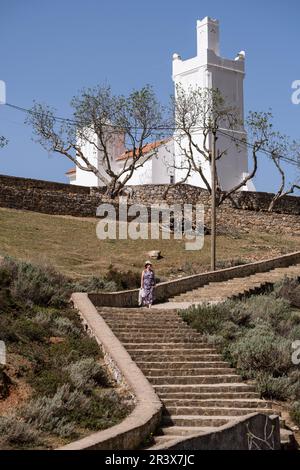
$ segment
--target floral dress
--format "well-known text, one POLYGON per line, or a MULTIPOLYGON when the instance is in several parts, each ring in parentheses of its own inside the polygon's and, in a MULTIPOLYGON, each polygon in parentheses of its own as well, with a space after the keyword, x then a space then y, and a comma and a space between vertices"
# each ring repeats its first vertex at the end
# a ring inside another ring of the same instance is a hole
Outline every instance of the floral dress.
POLYGON ((147 305, 152 304, 154 299, 153 290, 155 283, 155 279, 154 272, 150 270, 150 271, 145 270, 147 271, 144 271, 143 285, 144 291, 143 301, 143 305, 147 305))

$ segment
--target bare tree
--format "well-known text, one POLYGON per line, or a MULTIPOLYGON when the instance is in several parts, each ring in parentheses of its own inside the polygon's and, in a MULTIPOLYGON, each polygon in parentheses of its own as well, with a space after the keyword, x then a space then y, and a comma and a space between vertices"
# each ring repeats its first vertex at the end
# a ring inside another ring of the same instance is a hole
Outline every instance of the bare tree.
POLYGON ((268 113, 250 112, 247 121, 248 141, 245 137, 246 135, 242 123, 242 118, 237 109, 229 105, 218 89, 190 87, 187 91, 180 84, 176 89, 176 95, 173 101, 173 111, 175 123, 175 129, 174 139, 179 148, 182 155, 182 160, 180 164, 174 163, 175 168, 185 171, 185 179, 195 173, 199 175, 203 185, 211 196, 211 237, 212 241, 211 270, 215 270, 216 260, 216 207, 221 205, 224 201, 246 185, 256 174, 258 163, 258 153, 268 140, 270 130, 268 113), (223 190, 218 172, 218 161, 225 158, 230 158, 230 147, 216 149, 218 138, 223 135, 227 136, 229 144, 239 148, 251 146, 252 162, 252 168, 234 187, 223 190), (210 175, 205 171, 209 167, 210 175))
POLYGON ((77 96, 72 99, 71 104, 73 111, 73 118, 68 120, 57 118, 53 109, 46 105, 35 103, 28 114, 26 122, 32 126, 38 142, 48 151, 58 153, 66 157, 82 170, 94 173, 107 189, 107 193, 113 198, 117 196, 136 170, 157 152, 157 147, 153 146, 150 152, 145 153, 146 144, 153 139, 160 141, 164 138, 164 128, 163 121, 164 109, 159 103, 151 87, 146 86, 140 90, 134 90, 126 97, 122 95, 113 95, 109 86, 98 86, 92 89, 85 89, 77 96), (120 161, 116 162, 111 151, 113 143, 117 140, 123 143, 124 148, 129 148, 120 161), (98 159, 96 164, 90 157, 86 150, 86 144, 90 144, 94 149, 98 159))
POLYGON ((300 190, 300 146, 299 142, 292 140, 288 136, 277 131, 272 131, 270 134, 269 139, 265 147, 267 154, 275 166, 280 176, 280 181, 278 189, 274 194, 269 205, 268 209, 270 212, 274 210, 278 201, 287 195, 292 194, 297 190, 300 190), (292 181, 287 181, 287 172, 288 168, 293 166, 294 173, 292 181))
MULTIPOLYGON (((223 191, 216 164, 216 199, 217 205, 222 204, 229 197, 244 186, 253 178, 257 170, 257 154, 268 139, 268 113, 250 113, 247 120, 248 134, 250 130, 250 137, 247 142, 244 137, 241 117, 235 107, 229 105, 218 89, 202 88, 190 88, 186 91, 179 85, 176 90, 176 96, 173 102, 175 125, 175 140, 183 156, 181 164, 174 163, 175 169, 186 170, 185 176, 181 179, 186 179, 194 173, 198 174, 208 192, 212 194, 211 180, 204 172, 206 163, 211 167, 213 154, 212 150, 221 136, 227 136, 229 141, 239 149, 252 143, 252 157, 253 163, 251 172, 242 179, 233 187, 223 191)), ((218 150, 215 156, 216 163, 223 158, 230 157, 230 149, 226 147, 218 150)))
POLYGON ((0 136, 0 148, 2 148, 8 144, 8 140, 3 136, 0 136))

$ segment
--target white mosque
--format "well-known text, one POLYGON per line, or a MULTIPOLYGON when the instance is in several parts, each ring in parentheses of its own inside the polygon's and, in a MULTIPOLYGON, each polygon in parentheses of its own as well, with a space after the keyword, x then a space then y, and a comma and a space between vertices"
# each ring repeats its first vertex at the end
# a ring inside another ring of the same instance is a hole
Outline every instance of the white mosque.
MULTIPOLYGON (((219 41, 219 21, 208 17, 197 21, 197 56, 183 61, 177 53, 173 54, 173 68, 172 75, 174 86, 179 85, 184 89, 195 86, 199 87, 218 88, 227 101, 237 110, 242 123, 244 118, 244 108, 243 85, 245 74, 245 54, 242 50, 234 59, 227 59, 220 56, 219 41)), ((145 163, 136 170, 127 184, 132 185, 155 184, 167 184, 181 181, 184 175, 182 156, 182 151, 174 139, 170 138, 169 140, 149 143, 144 147, 145 163)), ((224 133, 218 139, 218 148, 227 148, 227 156, 217 161, 219 178, 222 189, 227 190, 235 186, 243 180, 248 173, 248 156, 246 147, 238 147, 230 137, 226 137, 226 129, 223 129, 224 133)), ((71 184, 94 187, 103 186, 103 182, 94 174, 80 169, 77 166, 66 173, 71 184)), ((115 142, 112 143, 110 151, 115 171, 124 164, 124 160, 130 158, 130 150, 125 148, 122 136, 116 135, 115 142)), ((97 166, 100 171, 101 160, 93 144, 85 143, 84 152, 93 164, 97 166)), ((192 173, 186 183, 204 188, 204 184, 198 173, 192 173)), ((209 163, 203 160, 202 168, 208 181, 210 181, 210 172, 209 163)), ((235 135, 240 139, 246 138, 246 134, 241 124, 235 135)), ((200 147, 203 143, 198 130, 198 135, 193 136, 200 147)), ((242 190, 255 190, 251 181, 242 190)))

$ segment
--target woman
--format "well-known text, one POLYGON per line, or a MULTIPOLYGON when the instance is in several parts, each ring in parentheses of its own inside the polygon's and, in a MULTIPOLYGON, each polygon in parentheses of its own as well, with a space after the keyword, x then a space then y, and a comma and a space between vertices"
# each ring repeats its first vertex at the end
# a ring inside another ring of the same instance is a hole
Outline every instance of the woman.
POLYGON ((143 300, 142 305, 151 308, 154 298, 153 292, 155 284, 155 277, 154 272, 152 268, 152 264, 149 260, 145 262, 145 267, 142 273, 141 280, 141 287, 143 290, 143 300))

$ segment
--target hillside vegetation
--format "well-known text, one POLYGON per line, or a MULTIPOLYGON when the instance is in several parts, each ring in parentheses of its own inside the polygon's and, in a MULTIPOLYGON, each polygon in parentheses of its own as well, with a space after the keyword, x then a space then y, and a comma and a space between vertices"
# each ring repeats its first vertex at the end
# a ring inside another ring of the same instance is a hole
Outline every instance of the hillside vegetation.
POLYGON ((7 349, 7 365, 0 365, 0 449, 53 448, 89 434, 95 431, 107 428, 121 421, 131 410, 130 398, 118 389, 112 381, 106 369, 98 346, 95 340, 87 336, 80 324, 79 317, 75 311, 68 308, 67 303, 69 286, 65 284, 65 278, 51 269, 7 259, 0 266, 0 340, 4 341, 7 349))

